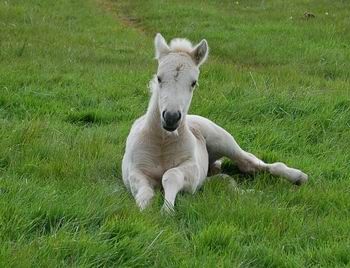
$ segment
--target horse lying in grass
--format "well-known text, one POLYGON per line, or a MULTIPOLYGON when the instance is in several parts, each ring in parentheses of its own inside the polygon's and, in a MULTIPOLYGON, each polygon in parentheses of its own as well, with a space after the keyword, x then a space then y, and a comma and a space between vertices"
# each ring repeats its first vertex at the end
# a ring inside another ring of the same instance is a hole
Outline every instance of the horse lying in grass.
POLYGON ((127 138, 126 149, 122 164, 123 181, 134 197, 138 206, 142 210, 148 206, 154 194, 154 187, 163 185, 165 199, 163 207, 166 211, 173 210, 176 197, 179 191, 188 191, 194 193, 203 183, 209 173, 220 173, 221 158, 228 157, 237 165, 240 171, 250 173, 265 171, 273 175, 280 176, 295 184, 301 184, 307 181, 308 176, 300 170, 288 167, 282 163, 267 164, 252 154, 241 149, 232 136, 225 130, 208 119, 200 116, 187 114, 199 75, 199 67, 206 61, 208 54, 208 46, 207 41, 203 40, 195 46, 185 39, 173 39, 169 46, 160 33, 155 36, 155 48, 158 65, 157 75, 150 81, 150 87, 152 94, 146 114, 135 121, 127 138))

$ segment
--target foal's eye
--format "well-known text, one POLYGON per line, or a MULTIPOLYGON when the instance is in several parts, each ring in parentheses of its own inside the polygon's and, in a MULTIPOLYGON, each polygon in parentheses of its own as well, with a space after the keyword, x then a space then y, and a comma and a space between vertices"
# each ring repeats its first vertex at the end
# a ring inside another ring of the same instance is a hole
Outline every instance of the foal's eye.
POLYGON ((191 85, 192 88, 196 86, 197 82, 198 81, 194 80, 191 85))
POLYGON ((161 83, 161 79, 158 75, 157 77, 158 83, 161 83))

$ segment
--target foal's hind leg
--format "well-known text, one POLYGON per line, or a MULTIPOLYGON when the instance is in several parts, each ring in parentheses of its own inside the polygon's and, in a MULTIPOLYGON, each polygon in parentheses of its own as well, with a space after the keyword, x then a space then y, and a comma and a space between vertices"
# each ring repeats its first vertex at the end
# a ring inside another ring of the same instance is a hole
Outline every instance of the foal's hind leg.
POLYGON ((209 165, 208 176, 213 176, 221 173, 222 169, 221 166, 222 168, 222 160, 220 159, 218 160, 213 161, 215 162, 210 162, 209 165))
POLYGON ((279 162, 268 164, 259 159, 254 155, 248 152, 242 151, 241 154, 231 158, 236 161, 239 169, 243 172, 250 173, 254 173, 260 171, 266 171, 276 176, 280 176, 285 178, 292 183, 299 185, 307 181, 308 177, 305 173, 297 169, 289 167, 283 163, 279 162))
POLYGON ((266 171, 274 175, 283 177, 292 183, 301 184, 307 181, 308 177, 307 175, 298 169, 290 168, 284 164, 279 162, 271 164, 265 163, 252 154, 242 150, 232 136, 228 132, 211 121, 205 118, 198 116, 190 116, 189 121, 193 126, 198 127, 205 138, 211 166, 213 164, 219 159, 223 157, 227 157, 234 161, 242 172, 253 173, 260 171, 266 171))

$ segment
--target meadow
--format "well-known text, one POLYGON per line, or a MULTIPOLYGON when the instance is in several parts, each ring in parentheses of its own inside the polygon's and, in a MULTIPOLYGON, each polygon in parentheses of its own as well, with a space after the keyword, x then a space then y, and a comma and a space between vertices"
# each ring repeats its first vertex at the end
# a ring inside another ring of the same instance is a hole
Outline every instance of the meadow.
POLYGON ((350 28, 350 2, 345 0, 328 1, 322 0, 171 1, 61 0, 9 0, 0 2, 0 267, 310 267, 350 267, 350 28), (184 194, 178 195, 175 215, 165 216, 160 213, 163 198, 160 190, 150 208, 140 214, 131 195, 124 188, 121 177, 121 162, 127 135, 133 121, 145 112, 149 97, 148 82, 156 71, 157 64, 154 58, 153 37, 160 31, 168 41, 175 37, 185 37, 194 42, 207 39, 210 49, 209 60, 203 65, 190 112, 208 117, 232 133, 241 146, 266 161, 282 161, 309 174, 309 183, 300 187, 264 173, 251 176, 240 174, 232 163, 225 162, 225 170, 233 179, 211 178, 196 195, 184 194), (304 11, 311 12, 315 17, 304 17, 304 11))

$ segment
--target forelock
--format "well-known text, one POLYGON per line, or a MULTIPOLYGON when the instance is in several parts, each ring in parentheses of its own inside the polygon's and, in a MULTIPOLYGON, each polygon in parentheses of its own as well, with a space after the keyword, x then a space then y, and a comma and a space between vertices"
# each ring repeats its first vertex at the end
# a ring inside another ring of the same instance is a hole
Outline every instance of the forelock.
POLYGON ((174 52, 184 52, 189 53, 191 52, 193 48, 192 44, 189 40, 181 38, 176 38, 172 40, 171 39, 170 46, 170 50, 174 52))

